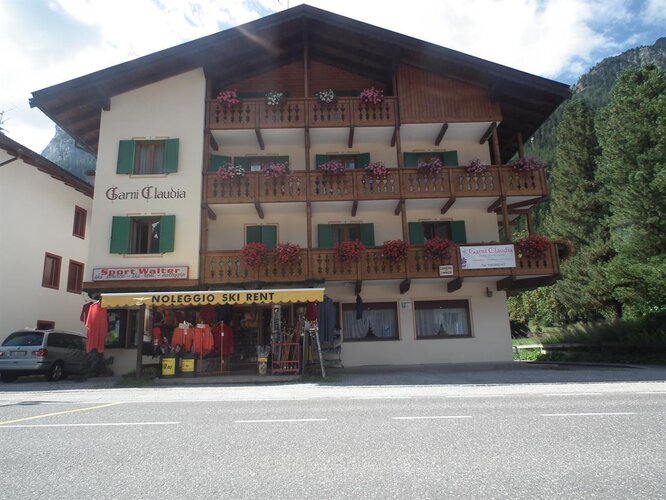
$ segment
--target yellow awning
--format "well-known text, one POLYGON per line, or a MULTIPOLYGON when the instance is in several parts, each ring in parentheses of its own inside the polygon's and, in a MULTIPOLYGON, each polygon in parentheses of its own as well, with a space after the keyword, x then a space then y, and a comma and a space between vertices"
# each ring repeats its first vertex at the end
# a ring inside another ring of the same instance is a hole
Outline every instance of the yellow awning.
POLYGON ((101 305, 105 308, 112 308, 129 307, 142 305, 160 307, 194 307, 206 305, 243 304, 276 304, 306 302, 323 302, 324 288, 308 288, 304 289, 245 290, 215 291, 195 291, 148 293, 141 292, 131 293, 113 293, 101 294, 101 305))

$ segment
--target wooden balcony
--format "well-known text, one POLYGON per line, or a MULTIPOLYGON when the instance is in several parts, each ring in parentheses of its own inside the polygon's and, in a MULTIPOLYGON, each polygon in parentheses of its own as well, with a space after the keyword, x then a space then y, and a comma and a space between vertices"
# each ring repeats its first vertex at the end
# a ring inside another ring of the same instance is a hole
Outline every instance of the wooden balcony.
POLYGON ((519 257, 514 268, 462 270, 457 249, 453 249, 449 258, 435 261, 426 258, 423 246, 411 246, 403 262, 395 263, 383 257, 381 248, 377 247, 367 249, 358 261, 345 262, 340 260, 333 249, 316 249, 302 250, 300 259, 296 264, 283 265, 278 262, 274 252, 269 252, 266 263, 258 269, 249 268, 242 260, 240 250, 207 252, 204 256, 202 283, 209 285, 237 285, 250 283, 275 284, 334 281, 359 282, 366 280, 407 280, 423 278, 439 278, 446 282, 460 280, 470 277, 486 277, 490 279, 497 278, 499 287, 508 289, 515 288, 525 289, 521 282, 528 284, 527 288, 540 286, 538 279, 553 279, 559 276, 559 261, 556 246, 552 243, 542 258, 519 257), (448 265, 453 267, 453 275, 441 278, 439 272, 441 265, 448 265))
POLYGON ((231 106, 222 105, 215 100, 207 100, 208 129, 214 130, 262 129, 281 128, 328 127, 345 127, 396 126, 397 97, 387 97, 380 105, 373 105, 361 102, 357 97, 352 98, 338 98, 335 102, 328 104, 322 103, 313 98, 287 99, 280 106, 268 106, 264 99, 244 99, 239 105, 231 106))
POLYGON ((249 173, 240 178, 220 179, 213 173, 206 174, 206 202, 210 204, 321 201, 387 200, 398 199, 485 197, 495 198, 503 195, 509 197, 540 197, 548 194, 545 171, 518 172, 509 166, 493 166, 483 174, 467 174, 464 167, 448 167, 440 173, 432 175, 422 175, 415 169, 390 169, 390 174, 383 178, 374 178, 364 170, 353 170, 337 175, 328 175, 318 171, 294 171, 283 179, 266 178, 262 173, 249 173))

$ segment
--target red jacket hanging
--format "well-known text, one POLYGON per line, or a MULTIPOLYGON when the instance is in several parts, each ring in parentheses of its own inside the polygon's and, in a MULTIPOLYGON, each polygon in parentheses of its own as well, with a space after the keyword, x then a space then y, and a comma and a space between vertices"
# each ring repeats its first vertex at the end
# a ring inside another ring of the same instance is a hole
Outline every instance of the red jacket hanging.
POLYGON ((96 302, 89 307, 86 319, 86 335, 87 337, 86 352, 90 352, 95 348, 99 353, 103 353, 105 349, 105 342, 108 332, 108 318, 106 309, 102 307, 100 302, 96 302))

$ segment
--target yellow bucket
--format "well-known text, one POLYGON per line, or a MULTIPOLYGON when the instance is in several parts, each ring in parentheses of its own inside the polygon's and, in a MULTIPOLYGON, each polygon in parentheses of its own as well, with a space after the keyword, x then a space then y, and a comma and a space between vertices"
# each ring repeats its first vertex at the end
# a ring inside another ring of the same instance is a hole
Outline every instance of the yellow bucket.
POLYGON ((175 376, 176 368, 176 357, 166 357, 162 359, 162 372, 161 370, 162 377, 171 377, 175 376))
POLYGON ((195 371, 195 359, 193 358, 183 358, 182 360, 181 367, 181 371, 184 375, 189 374, 193 374, 195 371))

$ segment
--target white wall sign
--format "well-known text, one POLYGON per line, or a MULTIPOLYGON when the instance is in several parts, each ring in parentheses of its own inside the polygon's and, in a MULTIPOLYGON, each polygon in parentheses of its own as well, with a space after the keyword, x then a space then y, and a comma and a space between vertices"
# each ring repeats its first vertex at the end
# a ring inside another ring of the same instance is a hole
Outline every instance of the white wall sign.
POLYGON ((510 244, 505 244, 501 245, 462 246, 460 247, 461 265, 462 269, 478 269, 501 268, 511 268, 516 267, 514 245, 510 244))
POLYGON ((189 275, 189 266, 166 266, 164 267, 135 267, 113 268, 94 268, 92 279, 94 281, 129 280, 150 280, 173 279, 187 279, 189 275))
POLYGON ((442 277, 449 277, 454 275, 453 266, 454 265, 440 265, 439 268, 439 276, 442 277))

